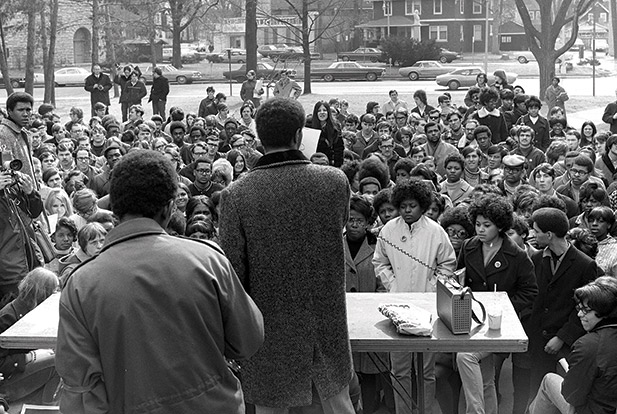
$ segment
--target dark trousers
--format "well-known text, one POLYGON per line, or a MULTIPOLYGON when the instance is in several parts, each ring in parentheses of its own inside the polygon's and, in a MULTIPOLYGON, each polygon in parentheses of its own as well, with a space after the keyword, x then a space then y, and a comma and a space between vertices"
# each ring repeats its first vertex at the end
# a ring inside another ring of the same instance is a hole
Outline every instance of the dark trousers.
POLYGON ((166 101, 167 100, 153 99, 152 102, 153 115, 159 115, 165 119, 166 101))
POLYGON ((124 122, 126 122, 128 119, 128 115, 129 109, 131 105, 129 102, 123 102, 122 104, 121 102, 122 120, 124 122))

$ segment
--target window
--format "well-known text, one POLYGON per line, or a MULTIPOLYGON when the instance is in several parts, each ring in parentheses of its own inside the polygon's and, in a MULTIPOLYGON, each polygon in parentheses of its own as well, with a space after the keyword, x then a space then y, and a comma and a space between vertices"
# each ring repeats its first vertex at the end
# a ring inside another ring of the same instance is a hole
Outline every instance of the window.
POLYGON ((464 8, 465 0, 459 0, 460 12, 460 14, 464 14, 464 8))
POLYGON ((405 14, 408 15, 413 15, 415 10, 417 10, 419 15, 423 14, 422 13, 421 6, 421 1, 419 0, 406 0, 405 3, 405 14))
POLYGON ((482 29, 482 25, 474 25, 473 28, 473 40, 476 41, 482 41, 483 39, 483 34, 482 36, 483 31, 482 29))
POLYGON ((482 0, 473 0, 473 4, 472 13, 475 14, 482 14, 482 0))
POLYGON ((392 2, 390 1, 384 1, 383 4, 383 12, 384 16, 392 16, 392 2))
POLYGON ((448 30, 447 26, 429 26, 429 38, 434 40, 438 42, 446 42, 448 39, 448 30))
POLYGON ((512 41, 512 37, 510 36, 502 36, 502 43, 511 43, 512 41))
POLYGON ((598 21, 600 23, 606 23, 607 21, 607 13, 601 12, 603 13, 600 13, 598 21))
POLYGON ((433 0, 433 13, 437 15, 440 14, 442 14, 442 0, 433 0))
POLYGON ((460 41, 463 42, 464 42, 464 28, 462 24, 460 27, 460 41))

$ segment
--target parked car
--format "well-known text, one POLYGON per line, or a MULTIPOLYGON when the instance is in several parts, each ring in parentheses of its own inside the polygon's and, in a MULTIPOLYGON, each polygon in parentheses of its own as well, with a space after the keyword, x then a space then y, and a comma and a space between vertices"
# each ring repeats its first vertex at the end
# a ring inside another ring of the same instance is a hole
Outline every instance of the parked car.
MULTIPOLYGON (((304 52, 302 47, 291 47, 278 52, 280 53, 271 54, 270 57, 274 63, 279 61, 283 62, 295 60, 302 62, 304 62, 304 52)), ((310 52, 310 56, 312 60, 318 59, 321 57, 319 53, 314 52, 310 52)))
MULTIPOLYGON (((256 70, 256 78, 263 78, 269 80, 275 80, 279 78, 281 70, 275 68, 271 65, 267 63, 263 62, 258 62, 256 70)), ((223 72, 223 76, 227 79, 235 80, 237 82, 244 82, 246 79, 246 75, 247 69, 245 64, 233 70, 223 72)), ((290 77, 294 77, 296 74, 296 70, 288 70, 290 77)))
POLYGON ((386 58, 385 54, 381 49, 375 48, 361 47, 352 51, 342 52, 337 53, 337 60, 350 61, 355 61, 362 60, 360 61, 382 62, 386 62, 386 58))
POLYGON ((286 44, 267 44, 258 47, 257 52, 266 57, 271 58, 284 52, 291 47, 286 44))
MULTIPOLYGON (((210 54, 206 57, 210 62, 215 63, 229 63, 227 62, 236 63, 244 63, 247 61, 247 57, 246 50, 244 49, 229 48, 222 51, 218 53, 210 54)), ((263 59, 263 54, 262 56, 258 51, 257 55, 257 59, 263 59)))
POLYGON ((363 66, 356 62, 342 61, 344 62, 334 62, 327 68, 316 68, 311 70, 311 78, 322 79, 328 82, 336 80, 361 80, 374 81, 381 77, 385 74, 385 68, 381 67, 371 67, 363 66))
MULTIPOLYGON (((67 67, 55 71, 54 76, 55 86, 79 85, 84 86, 85 78, 89 76, 92 72, 88 70, 81 67, 67 67)), ((35 74, 35 83, 44 83, 44 79, 43 74, 35 74)))
POLYGON ((420 79, 434 79, 438 76, 450 72, 456 68, 444 66, 437 61, 425 60, 417 62, 411 66, 405 67, 399 69, 399 74, 404 77, 408 78, 413 81, 420 79))
MULTIPOLYGON (((456 69, 446 74, 440 75, 436 77, 436 83, 441 86, 445 86, 452 90, 456 90, 462 87, 470 87, 476 84, 476 79, 477 75, 484 72, 480 67, 466 67, 462 68, 456 69)), ((513 84, 519 76, 517 74, 506 72, 507 79, 509 84, 513 84)), ((489 84, 494 83, 495 77, 490 73, 487 75, 489 84)))
MULTIPOLYGON (((518 51, 520 52, 515 52, 517 61, 522 64, 525 64, 531 61, 535 61, 537 60, 531 51, 518 51)), ((556 59, 556 63, 559 64, 564 60, 569 61, 574 59, 575 54, 578 55, 578 45, 574 45, 573 48, 556 59)))
POLYGON ((444 63, 450 63, 454 60, 459 59, 461 59, 461 55, 455 52, 450 51, 444 48, 440 48, 439 62, 444 63))
MULTIPOLYGON (((179 84, 187 84, 202 80, 203 76, 201 72, 188 69, 178 69, 170 64, 164 64, 156 66, 162 70, 162 75, 167 78, 171 82, 176 82, 179 84)), ((152 66, 150 65, 142 70, 142 74, 141 79, 147 84, 151 84, 153 80, 152 73, 152 66)))
MULTIPOLYGON (((184 64, 189 63, 195 63, 199 62, 203 60, 202 53, 193 48, 183 45, 181 47, 181 62, 184 64)), ((163 61, 171 61, 173 54, 173 47, 164 47, 162 51, 162 55, 163 61)))
POLYGON ((608 54, 609 49, 609 45, 607 40, 605 39, 596 39, 595 42, 595 51, 608 54))
MULTIPOLYGON (((25 83, 25 79, 21 78, 21 79, 12 77, 11 79, 10 77, 10 82, 13 88, 18 88, 23 87, 25 83)), ((6 86, 4 80, 4 79, 0 73, 0 87, 4 88, 6 86)))

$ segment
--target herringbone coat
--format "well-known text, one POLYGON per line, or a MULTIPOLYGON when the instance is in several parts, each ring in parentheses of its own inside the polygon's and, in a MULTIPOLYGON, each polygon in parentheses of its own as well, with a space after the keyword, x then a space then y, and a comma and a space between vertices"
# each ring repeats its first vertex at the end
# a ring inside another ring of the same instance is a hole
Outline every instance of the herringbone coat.
POLYGON ((312 381, 323 398, 328 398, 340 392, 351 381, 352 369, 345 301, 345 259, 342 232, 348 217, 350 191, 346 176, 338 169, 311 164, 299 151, 291 150, 264 155, 252 171, 223 191, 221 201, 220 234, 221 244, 245 287, 262 312, 265 326, 265 342, 261 349, 250 359, 241 363, 243 388, 247 402, 268 407, 292 407, 312 404, 312 381))

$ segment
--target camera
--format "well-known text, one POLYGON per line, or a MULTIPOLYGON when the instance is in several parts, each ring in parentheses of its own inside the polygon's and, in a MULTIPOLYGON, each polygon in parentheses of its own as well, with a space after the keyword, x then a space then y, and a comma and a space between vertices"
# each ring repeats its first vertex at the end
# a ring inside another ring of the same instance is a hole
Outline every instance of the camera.
MULTIPOLYGON (((6 162, 3 161, 0 165, 0 173, 7 173, 7 172, 11 175, 12 179, 10 186, 17 185, 17 171, 20 171, 22 169, 23 165, 22 161, 18 159, 14 159, 6 162)), ((0 151, 0 160, 3 160, 2 154, 0 151)))

